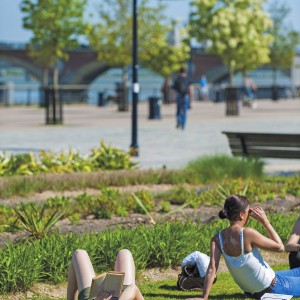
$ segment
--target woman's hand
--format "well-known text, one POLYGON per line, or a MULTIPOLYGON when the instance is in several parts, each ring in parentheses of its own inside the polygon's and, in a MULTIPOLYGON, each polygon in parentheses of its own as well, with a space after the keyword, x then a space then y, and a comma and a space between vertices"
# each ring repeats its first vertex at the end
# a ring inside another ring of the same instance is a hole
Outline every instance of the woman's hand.
POLYGON ((257 207, 251 208, 250 209, 250 216, 255 219, 259 222, 263 224, 264 225, 268 225, 266 224, 270 223, 262 207, 258 206, 257 207))

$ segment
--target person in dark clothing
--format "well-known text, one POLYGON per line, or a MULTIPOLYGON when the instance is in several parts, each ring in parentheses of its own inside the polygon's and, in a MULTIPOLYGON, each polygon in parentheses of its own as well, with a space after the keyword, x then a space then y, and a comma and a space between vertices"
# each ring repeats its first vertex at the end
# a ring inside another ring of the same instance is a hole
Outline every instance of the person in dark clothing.
POLYGON ((285 251, 290 252, 289 255, 289 264, 291 269, 300 267, 300 217, 299 217, 296 222, 294 226, 289 239, 285 246, 285 251))
POLYGON ((187 111, 190 106, 193 99, 194 93, 194 91, 192 83, 188 77, 187 76, 186 70, 183 66, 180 70, 179 74, 175 80, 172 88, 176 93, 176 102, 177 106, 176 115, 176 119, 177 123, 176 128, 179 128, 184 129, 186 124, 187 118, 187 111))

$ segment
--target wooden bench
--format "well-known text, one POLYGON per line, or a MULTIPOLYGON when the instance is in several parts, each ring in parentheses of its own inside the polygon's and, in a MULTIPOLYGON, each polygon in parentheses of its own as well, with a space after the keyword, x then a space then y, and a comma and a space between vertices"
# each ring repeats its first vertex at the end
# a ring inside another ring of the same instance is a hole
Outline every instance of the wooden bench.
POLYGON ((300 134, 288 134, 266 133, 237 132, 229 132, 225 131, 221 133, 226 135, 228 139, 232 154, 235 156, 249 156, 253 157, 274 158, 300 159, 300 134))

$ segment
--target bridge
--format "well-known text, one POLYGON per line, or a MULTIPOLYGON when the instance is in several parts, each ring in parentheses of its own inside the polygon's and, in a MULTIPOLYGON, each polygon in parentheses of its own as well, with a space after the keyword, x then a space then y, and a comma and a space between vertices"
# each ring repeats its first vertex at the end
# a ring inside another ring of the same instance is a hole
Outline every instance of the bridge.
MULTIPOLYGON (((60 61, 59 66, 59 84, 89 84, 100 75, 106 71, 111 67, 106 63, 97 60, 97 54, 89 49, 83 47, 74 50, 66 51, 69 55, 69 60, 65 61, 60 61)), ((43 83, 43 75, 44 69, 35 59, 31 57, 25 45, 15 44, 0 44, 0 60, 4 60, 12 65, 24 68, 39 81, 43 83)))
MULTIPOLYGON (((59 83, 62 84, 74 85, 78 84, 87 85, 94 81, 99 76, 113 66, 110 65, 106 62, 100 62, 97 58, 97 54, 89 49, 88 47, 82 47, 77 49, 68 51, 69 56, 69 60, 65 61, 60 61, 59 68, 59 83)), ((191 54, 191 61, 192 79, 196 81, 205 72, 210 82, 216 82, 224 77, 228 76, 228 69, 223 65, 221 60, 218 56, 205 53, 199 49, 192 49, 191 54)), ((37 63, 37 61, 30 56, 25 44, 12 44, 0 43, 0 59, 5 61, 12 65, 24 68, 25 69, 42 83, 44 70, 42 66, 37 63)))

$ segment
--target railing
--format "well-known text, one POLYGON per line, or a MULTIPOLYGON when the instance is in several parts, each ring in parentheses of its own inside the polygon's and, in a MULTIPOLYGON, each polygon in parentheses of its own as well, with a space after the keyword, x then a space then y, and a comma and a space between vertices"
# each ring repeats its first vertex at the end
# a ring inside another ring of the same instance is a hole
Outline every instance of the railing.
MULTIPOLYGON (((106 100, 112 102, 116 101, 117 95, 116 85, 112 84, 105 87, 102 85, 97 86, 95 85, 59 85, 59 95, 61 98, 63 103, 75 103, 98 104, 99 100, 99 97, 105 97, 106 100)), ((37 84, 24 84, 0 83, 0 105, 43 105, 44 101, 44 95, 43 88, 37 84)), ((154 96, 161 97, 160 89, 145 85, 141 87, 140 96, 140 101, 146 101, 149 97, 154 96)), ((129 86, 128 95, 129 102, 131 102, 131 97, 132 91, 129 86)), ((49 88, 53 88, 50 85, 49 88)))
MULTIPOLYGON (((99 105, 99 101, 105 99, 105 103, 117 103, 118 93, 114 84, 112 84, 105 87, 102 85, 59 85, 59 95, 63 103, 82 103, 99 105)), ((0 105, 44 105, 44 93, 42 88, 37 84, 26 84, 0 83, 0 105)), ((141 102, 146 101, 153 96, 161 98, 162 97, 159 87, 155 88, 152 86, 145 85, 141 87, 139 98, 141 102)), ((283 99, 286 98, 294 98, 299 97, 299 88, 288 86, 278 86, 278 97, 283 99)), ((213 101, 220 102, 224 100, 223 95, 224 89, 217 85, 209 87, 209 99, 213 101)), ((255 94, 256 99, 272 99, 272 86, 259 86, 255 94)), ((244 90, 242 86, 238 86, 238 91, 239 97, 241 100, 244 94, 244 90)), ((195 101, 200 99, 199 93, 197 88, 195 88, 195 101)), ((128 93, 128 99, 130 103, 131 101, 132 90, 129 86, 128 93)))

